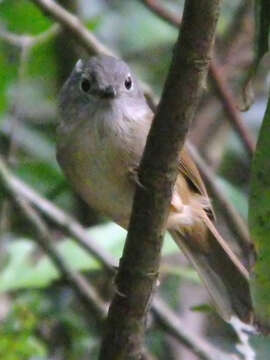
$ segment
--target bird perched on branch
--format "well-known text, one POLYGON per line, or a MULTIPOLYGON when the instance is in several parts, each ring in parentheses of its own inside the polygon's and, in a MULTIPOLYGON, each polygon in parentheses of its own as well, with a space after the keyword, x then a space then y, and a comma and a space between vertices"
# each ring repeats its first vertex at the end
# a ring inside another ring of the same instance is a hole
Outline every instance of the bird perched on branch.
MULTIPOLYGON (((79 60, 62 89, 60 97, 60 122, 58 128, 57 158, 64 172, 74 188, 89 205, 113 220, 124 228, 128 227, 136 183, 138 182, 137 172, 153 118, 153 114, 146 101, 136 78, 126 63, 121 60, 103 55, 84 60, 79 60)), ((185 146, 179 155, 179 173, 173 190, 167 227, 177 244, 193 265, 207 288, 220 315, 228 322, 234 315, 246 322, 250 322, 252 318, 252 308, 248 280, 248 272, 214 227, 214 215, 206 189, 198 171, 185 146)))

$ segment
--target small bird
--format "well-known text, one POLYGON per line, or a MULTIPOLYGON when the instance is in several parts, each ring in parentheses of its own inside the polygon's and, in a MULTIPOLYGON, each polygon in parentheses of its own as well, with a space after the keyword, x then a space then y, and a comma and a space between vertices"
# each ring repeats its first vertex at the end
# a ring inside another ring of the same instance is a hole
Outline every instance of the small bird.
MULTIPOLYGON (((135 76, 124 61, 110 56, 101 55, 78 61, 60 93, 57 157, 59 163, 75 190, 91 207, 110 218, 124 228, 128 227, 136 184, 138 181, 137 172, 154 115, 146 101, 142 90, 135 76)), ((236 316, 246 323, 252 320, 252 307, 248 280, 249 276, 248 272, 214 227, 214 213, 204 184, 197 168, 190 156, 185 146, 179 154, 179 173, 173 190, 167 227, 173 238, 199 274, 209 293, 217 310, 225 321, 230 321, 232 317, 236 316)))

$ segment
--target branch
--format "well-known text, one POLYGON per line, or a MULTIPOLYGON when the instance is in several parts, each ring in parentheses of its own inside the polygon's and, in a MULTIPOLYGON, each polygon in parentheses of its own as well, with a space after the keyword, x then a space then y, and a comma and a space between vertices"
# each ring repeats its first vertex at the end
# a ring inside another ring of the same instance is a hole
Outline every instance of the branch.
POLYGON ((222 73, 219 69, 216 62, 212 61, 209 71, 210 76, 217 91, 217 94, 221 101, 223 105, 224 110, 226 113, 231 124, 234 128, 238 134, 250 157, 252 157, 255 150, 255 142, 253 134, 251 133, 245 125, 240 113, 237 109, 237 105, 234 101, 233 96, 231 92, 226 83, 222 73))
POLYGON ((158 0, 140 0, 149 10, 165 21, 170 25, 177 27, 181 26, 180 25, 181 21, 180 17, 179 17, 170 11, 167 10, 162 3, 158 0))
MULTIPOLYGON (((58 22, 63 28, 69 32, 69 34, 83 46, 89 55, 102 54, 110 55, 115 56, 114 52, 107 47, 102 44, 82 23, 76 16, 72 14, 52 0, 30 0, 33 2, 47 15, 51 16, 54 20, 58 22)), ((154 109, 156 105, 156 101, 155 97, 150 88, 147 84, 141 83, 145 96, 146 97, 150 107, 154 109)))
MULTIPOLYGON (((41 198, 25 185, 16 179, 18 186, 25 190, 33 201, 37 200, 42 206, 50 208, 53 206, 52 213, 56 213, 59 221, 58 225, 65 228, 70 227, 72 236, 78 237, 81 244, 87 250, 93 253, 101 261, 99 254, 100 250, 96 244, 94 249, 89 249, 87 244, 88 240, 88 235, 84 233, 84 230, 79 223, 75 225, 67 215, 67 219, 61 210, 50 203, 48 203, 46 199, 41 198)), ((20 47, 31 44, 33 46, 47 40, 58 33, 60 30, 59 24, 55 24, 50 29, 39 35, 33 37, 26 35, 18 35, 0 29, 0 38, 8 42, 12 45, 20 47)), ((231 203, 225 199, 226 204, 224 213, 227 221, 232 230, 245 242, 248 238, 245 223, 239 226, 233 225, 235 222, 239 224, 241 221, 236 221, 239 216, 231 203), (233 211, 227 211, 226 208, 231 208, 233 211)), ((43 5, 42 9, 47 12, 48 12, 56 19, 65 19, 60 22, 65 24, 65 28, 73 29, 74 25, 74 22, 70 22, 70 14, 64 9, 57 4, 49 0, 40 1, 43 5), (62 17, 57 18, 58 13, 62 13, 62 17), (64 17, 67 12, 68 16, 64 17)), ((180 22, 178 17, 168 11, 155 0, 141 0, 159 16, 164 19, 170 24, 178 26, 180 22)), ((216 188, 214 178, 213 176, 208 177, 206 173, 205 177, 213 194, 215 194, 219 203, 224 203, 224 195, 223 200, 219 200, 219 192, 214 190, 216 188)), ((145 93, 152 108, 155 108, 156 101, 148 85, 144 84, 145 93)), ((89 39, 89 47, 93 53, 96 48, 103 48, 95 45, 99 41, 95 38, 94 43, 90 40, 93 38, 93 34, 89 39)), ((197 152, 195 159, 200 167, 200 163, 205 162, 197 152)), ((105 261, 104 266, 108 268, 110 261, 105 261)), ((38 6, 39 4, 39 0, 35 0, 38 6)), ((88 32, 88 30, 84 27, 84 31, 88 32)), ((71 15, 72 20, 75 16, 71 15)), ((111 53, 106 47, 108 52, 105 53, 111 53)), ((76 18, 77 23, 80 21, 76 18)), ((80 22, 80 26, 83 27, 83 26, 80 22)), ((203 173, 203 168, 201 170, 203 173)), ((242 126, 243 124, 241 119, 242 126)))
MULTIPOLYGON (((60 28, 56 23, 47 30, 40 34, 35 36, 27 35, 18 35, 0 28, 0 39, 1 39, 13 46, 17 46, 20 50, 20 63, 18 73, 18 83, 19 87, 23 88, 23 83, 24 83, 30 56, 32 50, 36 45, 40 45, 50 39, 56 35, 60 32, 60 28)), ((21 116, 22 95, 20 90, 16 97, 16 101, 11 106, 10 113, 14 115, 10 118, 12 119, 11 126, 11 130, 9 139, 9 143, 7 151, 7 162, 14 163, 17 148, 16 131, 20 122, 22 115, 21 116)))
MULTIPOLYGON (((87 231, 72 217, 56 206, 51 202, 40 195, 34 190, 16 177, 7 167, 0 156, 0 182, 4 182, 16 196, 21 197, 30 203, 58 226, 65 230, 67 234, 73 237, 75 241, 85 249, 89 253, 97 259, 101 264, 110 274, 114 275, 114 267, 117 262, 109 253, 97 246, 93 239, 89 238, 87 231)), ((201 352, 202 353, 211 346, 206 341, 200 338, 194 338, 194 333, 190 339, 186 331, 186 326, 182 325, 180 320, 180 318, 176 329, 168 316, 167 318, 163 316, 163 310, 159 304, 160 300, 153 304, 153 309, 157 317, 157 321, 165 327, 169 334, 177 339, 182 343, 182 338, 185 338, 184 344, 192 351, 193 349, 198 349, 197 353, 201 352), (188 344, 193 344, 192 346, 188 344)), ((172 318, 179 318, 171 309, 172 318)))
MULTIPOLYGON (((223 105, 224 110, 228 117, 228 119, 238 134, 250 156, 251 157, 254 152, 255 148, 255 142, 253 134, 249 130, 245 125, 241 116, 238 110, 232 94, 216 62, 213 58, 209 66, 209 75, 217 91, 217 94, 223 105)), ((169 11, 157 0, 140 0, 143 4, 158 16, 169 24, 173 26, 178 28, 181 23, 181 19, 169 11)))
POLYGON ((94 35, 89 31, 87 29, 76 16, 73 15, 55 2, 51 0, 32 0, 35 4, 43 10, 46 14, 51 16, 59 23, 64 27, 64 29, 69 31, 73 37, 79 41, 87 51, 91 54, 101 53, 109 55, 114 55, 107 47, 105 47, 102 43, 98 41, 94 35))
MULTIPOLYGON (((99 324, 102 325, 103 321, 107 314, 107 306, 104 301, 100 297, 95 288, 90 285, 84 276, 71 270, 57 250, 53 245, 54 241, 45 223, 38 213, 22 195, 18 195, 17 189, 14 188, 14 184, 9 172, 0 158, 0 181, 9 194, 20 209, 23 215, 36 230, 37 235, 34 239, 49 257, 63 277, 67 281, 86 309, 89 313, 94 315, 99 324)), ((145 347, 144 347, 142 360, 154 360, 154 358, 145 347)))
MULTIPOLYGON (((22 119, 21 104, 22 106, 22 91, 26 75, 29 62, 29 57, 34 46, 41 44, 48 40, 59 32, 60 28, 56 23, 51 28, 37 36, 23 35, 18 35, 8 31, 0 27, 0 38, 11 46, 15 46, 19 48, 19 56, 20 58, 18 72, 18 81, 19 91, 16 91, 16 101, 11 101, 9 112, 11 116, 10 127, 9 142, 5 150, 6 154, 7 162, 11 164, 15 164, 18 144, 16 133, 17 133, 18 126, 22 119)), ((4 219, 5 219, 10 207, 9 203, 6 199, 2 204, 0 211, 0 227, 5 223, 4 219)))
POLYGON ((33 36, 31 35, 18 35, 8 31, 2 28, 0 28, 0 39, 1 39, 9 43, 10 45, 15 46, 21 48, 28 47, 32 47, 36 45, 41 44, 47 41, 53 37, 60 33, 60 26, 57 24, 52 25, 49 29, 38 35, 33 36))
MULTIPOLYGON (((215 348, 210 343, 206 343, 192 331, 186 327, 184 329, 179 318, 175 316, 175 313, 169 308, 165 302, 160 299, 156 297, 153 301, 153 313, 156 319, 162 328, 164 330, 170 335, 176 339, 182 344, 183 344, 195 354, 202 360, 230 360, 232 356, 227 356, 219 351, 215 348)), ((239 358, 234 358, 236 360, 239 358)))
POLYGON ((60 227, 66 230, 67 233, 76 238, 77 242, 89 253, 95 257, 109 273, 113 273, 116 262, 111 255, 105 252, 94 240, 90 238, 86 230, 76 221, 70 216, 51 202, 41 196, 27 185, 25 184, 11 173, 6 166, 0 155, 0 177, 7 183, 12 191, 28 200, 30 202, 60 227))
POLYGON ((9 174, 3 163, 1 163, 0 182, 8 192, 14 201, 18 206, 29 223, 34 226, 37 235, 34 239, 49 256, 56 267, 71 286, 82 302, 87 310, 96 315, 100 320, 105 317, 107 310, 103 302, 98 295, 96 291, 87 281, 83 276, 72 271, 58 253, 53 244, 54 241, 45 223, 34 208, 30 204, 26 199, 19 195, 12 182, 10 181, 9 174))
POLYGON ((254 259, 249 258, 254 255, 253 249, 253 245, 250 238, 248 228, 246 223, 236 210, 232 203, 228 200, 219 187, 216 181, 216 177, 211 169, 200 155, 194 146, 188 143, 188 148, 193 159, 197 165, 202 175, 208 189, 210 193, 219 205, 230 229, 233 233, 237 235, 241 249, 243 249, 248 268, 254 263, 254 259))
POLYGON ((187 131, 194 114, 206 74, 214 39, 215 29, 219 11, 219 0, 188 0, 185 4, 182 29, 176 45, 174 55, 159 107, 149 134, 140 167, 139 174, 140 182, 144 186, 137 186, 134 201, 128 234, 116 281, 118 289, 110 307, 106 332, 102 345, 99 359, 119 360, 124 359, 139 360, 143 341, 145 319, 157 281, 160 259, 160 252, 168 214, 172 188, 176 180, 179 154, 184 142, 187 131))

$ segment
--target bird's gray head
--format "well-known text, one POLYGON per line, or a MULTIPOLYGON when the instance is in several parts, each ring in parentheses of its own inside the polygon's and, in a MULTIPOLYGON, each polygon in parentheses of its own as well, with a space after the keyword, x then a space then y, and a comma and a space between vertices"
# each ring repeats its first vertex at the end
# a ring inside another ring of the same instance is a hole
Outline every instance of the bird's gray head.
POLYGON ((65 117, 77 118, 96 111, 102 109, 106 111, 106 108, 110 110, 115 109, 123 111, 128 107, 145 106, 145 101, 144 96, 136 78, 124 61, 110 56, 103 55, 91 57, 89 60, 79 60, 75 66, 70 76, 62 88, 60 95, 60 110, 65 113, 65 117))

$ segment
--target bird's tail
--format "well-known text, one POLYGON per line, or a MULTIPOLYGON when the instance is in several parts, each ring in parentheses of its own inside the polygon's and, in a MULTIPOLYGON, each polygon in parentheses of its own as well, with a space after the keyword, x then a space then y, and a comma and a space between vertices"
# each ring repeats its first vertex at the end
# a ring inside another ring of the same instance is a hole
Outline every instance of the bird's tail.
POLYGON ((201 226, 203 225, 203 229, 198 228, 191 232, 184 232, 180 229, 170 231, 177 244, 190 261, 197 271, 201 279, 207 288, 217 310, 225 321, 230 321, 232 316, 236 316, 245 323, 252 323, 252 306, 248 280, 249 276, 247 271, 217 231, 215 227, 206 215, 201 226))

